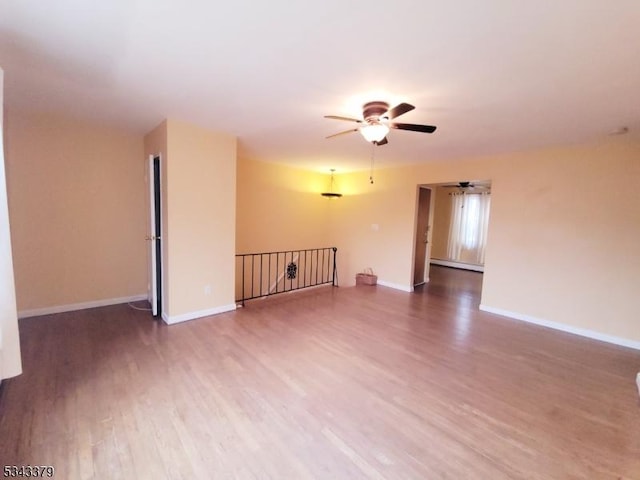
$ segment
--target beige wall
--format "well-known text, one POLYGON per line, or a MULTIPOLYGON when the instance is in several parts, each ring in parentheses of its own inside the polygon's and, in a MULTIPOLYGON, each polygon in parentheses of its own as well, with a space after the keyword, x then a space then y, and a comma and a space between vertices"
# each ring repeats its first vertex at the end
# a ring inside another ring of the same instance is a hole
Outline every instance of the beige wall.
MULTIPOLYGON (((310 248, 332 247, 328 221, 333 209, 340 208, 341 198, 332 199, 323 197, 319 193, 329 190, 330 182, 329 175, 263 162, 239 159, 237 171, 238 175, 236 239, 236 249, 238 253, 251 253, 310 248)), ((341 188, 337 177, 333 189, 337 191, 341 188)))
POLYGON ((345 194, 331 219, 332 233, 340 253, 338 268, 341 285, 354 285, 356 273, 370 267, 378 276, 379 281, 395 287, 408 290, 412 288, 417 197, 417 184, 430 183, 418 181, 410 169, 396 169, 377 170, 373 186, 369 182, 367 172, 358 172, 341 175, 340 180, 344 187, 345 194))
POLYGON ((16 376, 22 372, 21 365, 20 346, 17 315, 12 252, 7 197, 3 138, 4 134, 3 115, 3 70, 0 68, 0 379, 16 376))
POLYGON ((434 187, 435 195, 434 222, 433 231, 432 254, 432 258, 437 259, 447 259, 448 242, 449 230, 451 222, 451 200, 450 189, 439 187, 434 187))
POLYGON ((8 110, 6 120, 7 178, 18 309, 20 312, 141 295, 146 291, 145 228, 145 191, 142 137, 114 129, 75 120, 63 116, 8 110))
POLYGON ((236 137, 209 131, 198 126, 170 119, 166 121, 166 152, 164 170, 163 215, 165 219, 163 231, 165 253, 166 305, 164 315, 165 320, 171 323, 235 308, 234 289, 234 266, 236 215, 236 137))
POLYGON ((640 236, 640 189, 626 187, 640 182, 640 145, 622 137, 600 145, 517 156, 518 169, 510 168, 509 160, 503 159, 493 182, 489 240, 485 265, 485 285, 482 302, 486 305, 629 339, 640 341, 640 325, 638 314, 640 310, 640 252, 637 247, 640 236))
MULTIPOLYGON (((236 253, 259 253, 332 247, 330 226, 328 222, 333 209, 340 207, 341 198, 324 198, 319 193, 330 190, 330 175, 280 165, 242 159, 238 161, 236 243, 236 253)), ((305 261, 307 257, 292 253, 246 258, 244 265, 240 259, 236 264, 236 283, 237 299, 243 296, 242 282, 244 278, 244 293, 253 292, 256 296, 273 288, 284 289, 289 288, 284 280, 286 262, 293 261, 297 264, 299 273, 298 278, 316 278, 314 263, 305 261)), ((340 186, 337 178, 333 190, 339 192, 340 186)))
POLYGON ((492 180, 492 210, 490 218, 482 300, 484 306, 640 342, 640 324, 637 320, 640 309, 640 252, 637 248, 637 240, 640 236, 640 189, 632 186, 640 184, 640 145, 625 137, 612 137, 601 143, 579 147, 554 149, 530 153, 382 170, 377 172, 375 185, 369 185, 363 172, 341 176, 341 182, 354 194, 344 197, 333 224, 338 246, 344 254, 339 265, 341 283, 352 283, 356 272, 367 266, 373 267, 381 281, 408 289, 412 276, 412 243, 415 224, 416 185, 456 181, 461 178, 492 180), (371 223, 380 224, 377 232, 370 230, 371 223))
POLYGON ((165 312, 174 318, 234 304, 233 291, 235 240, 235 138, 172 120, 165 122, 144 138, 101 126, 49 114, 8 111, 7 158, 9 201, 16 272, 16 285, 19 310, 26 313, 53 308, 136 296, 147 293, 149 269, 148 245, 145 239, 149 229, 148 153, 162 153, 163 205, 163 240, 171 247, 164 250, 165 312))

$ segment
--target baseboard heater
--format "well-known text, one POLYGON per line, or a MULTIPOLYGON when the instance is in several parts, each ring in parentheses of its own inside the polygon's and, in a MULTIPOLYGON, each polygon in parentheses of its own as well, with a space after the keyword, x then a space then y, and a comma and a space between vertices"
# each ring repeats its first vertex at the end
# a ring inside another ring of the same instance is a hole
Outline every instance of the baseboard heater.
POLYGON ((484 272, 484 265, 479 265, 466 263, 440 259, 435 259, 431 258, 430 263, 431 264, 443 266, 455 268, 469 270, 480 272, 484 272))

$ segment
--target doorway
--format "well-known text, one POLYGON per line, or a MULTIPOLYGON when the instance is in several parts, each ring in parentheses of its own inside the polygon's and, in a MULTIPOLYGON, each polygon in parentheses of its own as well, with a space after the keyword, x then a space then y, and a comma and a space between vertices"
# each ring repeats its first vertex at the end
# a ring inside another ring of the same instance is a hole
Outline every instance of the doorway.
POLYGON ((415 287, 426 283, 428 279, 430 252, 431 210, 431 189, 423 186, 418 186, 418 200, 416 226, 414 249, 414 271, 413 286, 415 287))
POLYGON ((149 245, 150 269, 149 300, 153 316, 158 317, 162 315, 162 255, 161 234, 162 230, 161 219, 161 159, 159 155, 151 155, 149 158, 149 184, 150 206, 150 232, 147 238, 149 245))
POLYGON ((470 182, 466 181, 433 186, 433 192, 432 203, 434 203, 431 259, 431 263, 444 266, 484 272, 484 259, 487 242, 491 200, 491 184, 490 180, 470 182))
MULTIPOLYGON (((476 263, 470 262, 469 258, 453 259, 448 256, 450 233, 457 231, 453 226, 453 207, 452 196, 463 195, 467 198, 475 198, 479 195, 491 196, 491 180, 480 180, 427 184, 418 186, 416 209, 416 230, 414 259, 414 290, 423 292, 440 288, 445 284, 447 289, 452 285, 464 279, 472 282, 471 289, 476 297, 482 293, 484 265, 473 259, 476 263), (420 287, 420 285, 430 282, 431 273, 436 285, 420 287), (424 275, 421 277, 422 251, 425 255, 424 264, 424 275), (457 273, 461 271, 468 270, 468 273, 457 273), (422 197, 429 196, 429 202, 422 197), (439 288, 437 284, 443 284, 439 288)), ((480 251, 474 242, 482 240, 485 249, 488 239, 489 213, 487 210, 482 234, 476 235, 481 230, 467 229, 461 251, 466 255, 476 254, 480 251)))

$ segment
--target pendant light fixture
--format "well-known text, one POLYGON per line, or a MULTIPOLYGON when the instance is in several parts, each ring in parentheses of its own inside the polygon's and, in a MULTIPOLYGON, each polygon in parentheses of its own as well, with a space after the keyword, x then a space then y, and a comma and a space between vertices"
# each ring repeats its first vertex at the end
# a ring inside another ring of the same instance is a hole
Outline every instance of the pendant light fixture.
POLYGON ((342 197, 342 193, 337 193, 333 191, 334 177, 334 175, 335 169, 330 169, 331 173, 330 188, 328 192, 322 192, 321 195, 325 197, 334 198, 338 198, 342 197))

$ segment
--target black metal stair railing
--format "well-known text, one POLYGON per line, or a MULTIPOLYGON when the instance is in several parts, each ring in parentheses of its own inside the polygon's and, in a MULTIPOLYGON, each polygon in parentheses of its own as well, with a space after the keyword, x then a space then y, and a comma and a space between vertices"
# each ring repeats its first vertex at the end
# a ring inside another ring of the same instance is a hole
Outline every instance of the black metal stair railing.
POLYGON ((330 284, 337 287, 337 280, 336 247, 324 247, 324 248, 241 254, 236 254, 236 302, 244 305, 244 301, 316 286, 330 284))

